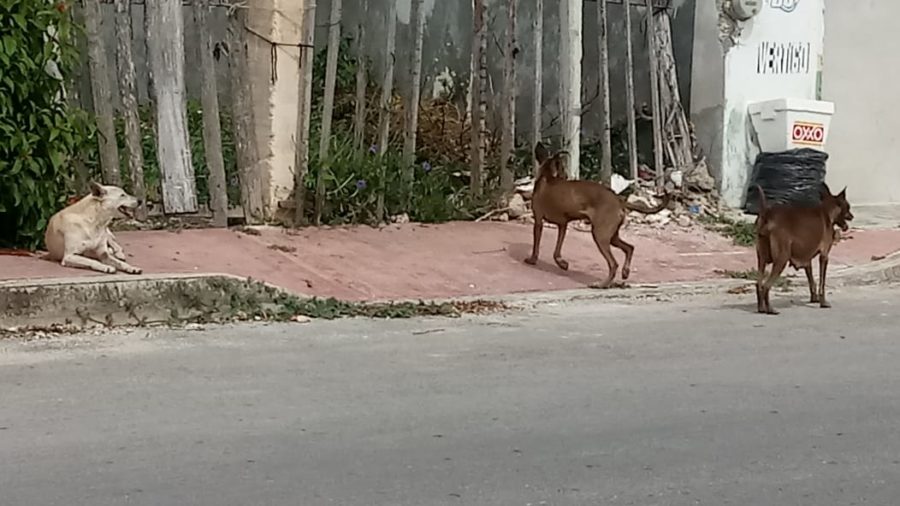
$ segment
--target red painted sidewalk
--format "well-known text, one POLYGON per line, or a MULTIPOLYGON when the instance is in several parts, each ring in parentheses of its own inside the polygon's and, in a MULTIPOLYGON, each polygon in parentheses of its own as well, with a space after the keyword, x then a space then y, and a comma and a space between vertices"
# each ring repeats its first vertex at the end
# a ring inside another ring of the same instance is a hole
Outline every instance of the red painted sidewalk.
MULTIPOLYGON (((571 228, 562 255, 571 262, 568 273, 557 269, 551 257, 557 231, 545 228, 541 262, 532 268, 522 261, 531 251, 531 225, 493 222, 485 223, 460 222, 438 225, 398 225, 377 229, 361 227, 291 231, 265 228, 257 237, 232 230, 206 230, 123 232, 116 234, 133 264, 142 267, 145 273, 226 273, 262 280, 295 292, 353 300, 446 297, 472 295, 485 295, 581 288, 606 276, 606 265, 588 234, 571 228)), ((745 270, 755 267, 753 250, 733 246, 730 240, 704 230, 648 229, 632 226, 623 230, 622 237, 636 246, 631 283, 691 282, 719 277, 718 270, 745 270)), ((834 267, 862 264, 900 249, 900 230, 869 230, 851 232, 850 239, 840 242, 832 256, 834 267)), ((33 257, 0 256, 0 279, 13 279, 94 276, 103 274, 67 268, 33 257)), ((621 265, 624 255, 614 250, 621 265)))

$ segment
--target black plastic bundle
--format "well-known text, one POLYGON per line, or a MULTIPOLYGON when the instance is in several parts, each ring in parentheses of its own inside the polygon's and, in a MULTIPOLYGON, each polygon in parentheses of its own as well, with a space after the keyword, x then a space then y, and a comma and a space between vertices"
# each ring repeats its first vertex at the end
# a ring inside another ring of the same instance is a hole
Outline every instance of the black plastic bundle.
POLYGON ((753 215, 758 214, 759 198, 757 185, 762 187, 767 200, 767 206, 779 204, 806 207, 817 206, 821 201, 820 191, 825 180, 826 166, 828 154, 814 149, 804 148, 772 153, 760 153, 756 159, 744 209, 746 213, 753 215))

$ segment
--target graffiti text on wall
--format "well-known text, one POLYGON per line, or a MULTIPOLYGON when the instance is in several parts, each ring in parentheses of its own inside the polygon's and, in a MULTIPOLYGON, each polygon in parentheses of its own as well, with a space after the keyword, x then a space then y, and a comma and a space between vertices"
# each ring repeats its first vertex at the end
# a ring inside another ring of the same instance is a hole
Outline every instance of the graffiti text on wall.
POLYGON ((810 71, 811 57, 811 44, 807 42, 760 42, 758 50, 757 74, 806 74, 810 71))
POLYGON ((769 0, 768 2, 771 8, 779 9, 787 13, 791 13, 796 9, 798 5, 800 0, 769 0))

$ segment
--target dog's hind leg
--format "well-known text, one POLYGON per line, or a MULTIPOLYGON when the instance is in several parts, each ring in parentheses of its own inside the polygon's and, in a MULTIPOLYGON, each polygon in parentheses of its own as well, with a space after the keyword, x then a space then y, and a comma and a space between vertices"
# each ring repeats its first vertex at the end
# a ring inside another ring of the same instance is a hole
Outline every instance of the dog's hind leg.
POLYGON ((533 231, 533 248, 531 256, 525 260, 525 263, 532 265, 536 264, 539 256, 540 246, 543 228, 543 219, 541 216, 535 215, 534 219, 535 219, 533 231))
POLYGON ((596 284, 592 284, 591 287, 596 288, 608 288, 612 283, 618 269, 618 265, 611 251, 610 240, 606 235, 602 233, 595 224, 592 228, 592 233, 594 241, 600 252, 607 262, 609 271, 607 277, 602 283, 596 284))
POLYGON ((809 286, 810 294, 810 303, 818 303, 820 299, 814 278, 811 264, 804 267, 809 286))
POLYGON ((761 288, 765 313, 772 315, 780 314, 771 307, 770 294, 771 288, 778 279, 786 267, 788 262, 787 258, 776 257, 776 258, 771 271, 762 284, 761 288))
POLYGON ((555 262, 560 269, 564 270, 568 270, 569 266, 568 262, 562 258, 561 251, 567 232, 567 224, 558 225, 558 235, 553 257, 555 262))
POLYGON ((71 267, 88 269, 104 273, 116 273, 116 268, 110 265, 105 264, 101 262, 85 256, 72 253, 66 253, 62 259, 61 264, 66 267, 71 267))
POLYGON ((757 236, 757 250, 758 272, 756 285, 757 309, 759 313, 766 313, 767 311, 766 305, 763 296, 763 291, 762 287, 765 279, 766 279, 766 267, 769 262, 768 249, 766 249, 761 241, 763 239, 757 236))
POLYGON ((819 285, 819 303, 821 308, 830 308, 831 304, 826 299, 826 291, 825 287, 826 281, 826 273, 829 259, 827 254, 820 254, 819 259, 820 276, 819 285))
POLYGON ((620 238, 618 230, 611 240, 612 245, 622 250, 625 254, 625 259, 622 271, 622 279, 627 280, 630 275, 630 269, 634 250, 634 246, 626 242, 620 238))

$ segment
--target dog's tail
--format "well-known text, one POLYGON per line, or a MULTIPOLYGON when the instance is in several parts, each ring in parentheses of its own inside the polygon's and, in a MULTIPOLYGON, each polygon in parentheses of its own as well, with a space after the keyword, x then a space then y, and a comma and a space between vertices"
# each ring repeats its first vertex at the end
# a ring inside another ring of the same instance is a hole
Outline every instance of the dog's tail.
POLYGON ((757 215, 761 218, 763 217, 767 209, 767 201, 762 187, 757 183, 756 188, 759 196, 758 211, 757 215))
POLYGON ((661 197, 660 203, 653 207, 649 207, 643 204, 629 202, 625 199, 624 204, 629 211, 635 211, 644 214, 655 214, 660 212, 666 208, 670 201, 671 197, 668 193, 664 193, 661 197))

